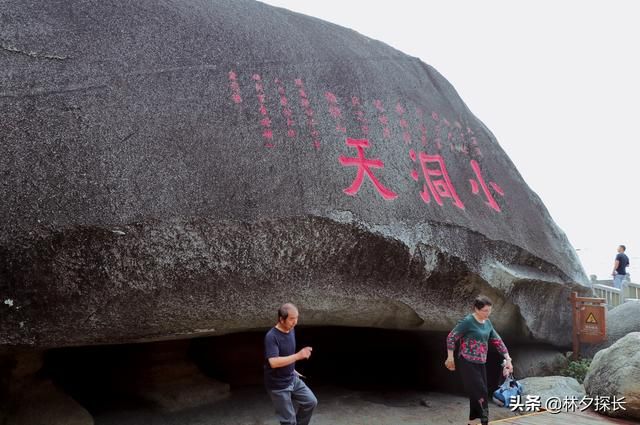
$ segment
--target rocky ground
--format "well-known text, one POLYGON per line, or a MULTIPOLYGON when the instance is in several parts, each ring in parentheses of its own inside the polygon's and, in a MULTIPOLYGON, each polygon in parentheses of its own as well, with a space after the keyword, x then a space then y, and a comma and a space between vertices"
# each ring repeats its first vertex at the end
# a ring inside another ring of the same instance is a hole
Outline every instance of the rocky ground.
MULTIPOLYGON (((319 401, 312 423, 316 425, 336 425, 340 424, 359 425, 426 425, 465 424, 468 405, 467 399, 461 396, 439 393, 412 391, 357 391, 329 386, 314 388, 319 401)), ((230 397, 221 401, 197 408, 175 412, 164 412, 150 407, 94 412, 95 425, 138 425, 142 424, 167 425, 278 425, 268 397, 261 387, 250 387, 234 391, 230 397)), ((507 409, 491 405, 490 410, 491 420, 499 419, 516 415, 507 409)))

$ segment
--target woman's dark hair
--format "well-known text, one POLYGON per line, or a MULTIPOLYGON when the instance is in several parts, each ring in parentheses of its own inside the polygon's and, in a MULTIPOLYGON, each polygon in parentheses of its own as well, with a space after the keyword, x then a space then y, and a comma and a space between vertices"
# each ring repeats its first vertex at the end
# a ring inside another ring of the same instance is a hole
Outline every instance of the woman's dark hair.
POLYGON ((492 306, 492 302, 491 299, 486 296, 482 295, 480 295, 475 298, 474 303, 474 308, 478 309, 479 310, 485 307, 486 306, 492 306))
POLYGON ((297 308, 291 303, 286 303, 281 306, 278 310, 278 320, 285 320, 288 318, 289 312, 293 310, 297 310, 297 308))

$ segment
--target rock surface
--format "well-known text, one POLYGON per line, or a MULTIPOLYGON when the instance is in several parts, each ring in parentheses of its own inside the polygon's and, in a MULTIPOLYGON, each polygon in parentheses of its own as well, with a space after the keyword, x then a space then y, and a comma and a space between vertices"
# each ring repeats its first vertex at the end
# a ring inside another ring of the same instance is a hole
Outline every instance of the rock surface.
POLYGON ((164 342, 153 345, 146 344, 133 354, 126 357, 129 367, 115 372, 115 379, 111 382, 112 390, 127 397, 152 403, 157 410, 168 412, 185 410, 217 402, 226 398, 230 395, 230 388, 229 384, 218 381, 204 375, 195 363, 188 358, 189 339, 172 342, 164 342))
POLYGON ((532 377, 523 379, 518 381, 523 385, 524 391, 524 395, 540 396, 541 407, 545 408, 545 403, 551 398, 558 400, 562 403, 567 397, 575 397, 579 402, 585 395, 585 391, 584 386, 575 379, 570 377, 558 376, 547 376, 545 377, 532 377))
POLYGON ((19 394, 14 395, 3 423, 9 425, 31 425, 36 424, 59 425, 94 425, 94 420, 90 413, 73 399, 58 388, 49 380, 37 380, 25 386, 19 394))
POLYGON ((31 351, 12 351, 0 349, 0 373, 8 375, 5 379, 0 380, 0 423, 8 425, 30 425, 37 424, 60 425, 94 425, 94 420, 90 413, 75 400, 54 384, 52 380, 45 376, 41 376, 37 373, 43 368, 43 356, 41 352, 31 351))
POLYGON ((600 397, 619 398, 624 397, 624 410, 619 409, 615 411, 613 409, 602 412, 610 416, 640 419, 640 332, 634 332, 626 335, 610 347, 600 351, 594 357, 584 381, 586 392, 592 397, 600 397))
POLYGON ((568 359, 564 354, 551 347, 521 346, 514 350, 510 350, 510 354, 514 360, 514 376, 519 379, 521 378, 551 376, 557 375, 568 366, 568 359))
POLYGON ((43 0, 7 1, 0 30, 0 222, 0 315, 0 344, 45 347, 155 340, 265 328, 273 324, 275 307, 287 300, 300 304, 303 324, 364 326, 448 331, 467 310, 473 297, 482 291, 495 299, 493 322, 502 335, 565 346, 570 344, 570 311, 566 300, 572 287, 583 293, 587 279, 572 247, 536 194, 531 191, 489 130, 472 114, 451 85, 435 69, 380 42, 323 21, 251 1, 183 1, 89 2, 70 0, 61 5, 43 0))
MULTIPOLYGON (((345 390, 339 387, 320 387, 313 389, 319 401, 312 420, 313 425, 333 425, 356 424, 381 425, 397 424, 408 425, 448 425, 454 423, 464 423, 468 416, 468 399, 462 396, 438 393, 429 393, 414 391, 388 391, 377 393, 366 391, 345 390)), ((148 409, 137 409, 132 411, 108 412, 96 417, 96 422, 105 425, 136 425, 148 423, 160 423, 164 425, 189 425, 212 424, 239 425, 278 425, 278 421, 273 412, 273 405, 261 387, 250 387, 239 391, 228 399, 206 406, 179 412, 161 413, 148 409)), ((516 416, 515 412, 491 406, 489 415, 492 421, 516 416)))
POLYGON ((582 351, 582 355, 588 357, 593 357, 599 351, 609 347, 623 337, 632 332, 640 332, 640 302, 636 301, 628 301, 610 310, 606 314, 606 326, 607 338, 604 342, 597 344, 592 344, 586 345, 582 351))

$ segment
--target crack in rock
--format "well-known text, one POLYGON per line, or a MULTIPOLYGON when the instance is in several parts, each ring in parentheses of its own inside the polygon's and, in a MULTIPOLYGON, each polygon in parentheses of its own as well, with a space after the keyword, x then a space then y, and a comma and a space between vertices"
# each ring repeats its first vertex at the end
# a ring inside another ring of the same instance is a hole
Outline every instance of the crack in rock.
POLYGON ((25 51, 13 46, 9 45, 4 41, 0 41, 0 48, 6 51, 14 53, 20 54, 34 58, 41 59, 55 60, 60 61, 65 60, 71 58, 67 56, 63 56, 52 54, 39 53, 34 51, 25 51))

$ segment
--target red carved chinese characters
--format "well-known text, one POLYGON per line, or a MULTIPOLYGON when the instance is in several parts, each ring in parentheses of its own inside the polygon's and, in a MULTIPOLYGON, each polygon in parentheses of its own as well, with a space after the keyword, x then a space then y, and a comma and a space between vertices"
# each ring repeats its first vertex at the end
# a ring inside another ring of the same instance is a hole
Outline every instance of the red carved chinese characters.
POLYGON ((280 80, 276 78, 275 81, 280 99, 281 110, 282 114, 286 121, 287 129, 287 136, 291 138, 296 137, 296 132, 294 128, 294 124, 293 113, 289 105, 289 102, 286 96, 286 91, 284 86, 280 80))
POLYGON ((427 128, 424 121, 424 112, 421 108, 417 108, 416 110, 416 114, 418 118, 419 126, 418 126, 420 133, 421 142, 423 146, 426 146, 428 141, 427 136, 427 128))
MULTIPOLYGON (((340 105, 338 95, 325 90, 324 95, 328 105, 328 111, 336 126, 336 131, 347 134, 346 124, 350 118, 355 118, 361 134, 361 139, 346 138, 346 145, 356 149, 357 155, 353 157, 339 156, 339 162, 344 166, 357 167, 356 176, 352 184, 343 191, 352 196, 358 194, 366 175, 379 194, 386 200, 396 199, 399 195, 383 185, 373 173, 373 169, 384 169, 384 163, 379 159, 366 159, 365 150, 370 147, 369 137, 371 130, 370 123, 376 121, 381 125, 383 139, 390 140, 392 135, 390 119, 397 119, 402 139, 406 145, 420 139, 424 150, 435 151, 437 155, 430 155, 424 152, 417 153, 412 148, 409 153, 412 160, 417 166, 411 172, 411 177, 422 186, 420 197, 427 205, 433 199, 438 206, 443 206, 447 197, 456 208, 464 210, 465 206, 458 194, 450 177, 441 152, 444 144, 448 144, 451 152, 476 158, 469 161, 475 177, 469 179, 472 194, 483 198, 486 205, 497 212, 502 212, 496 198, 505 196, 503 189, 495 182, 486 180, 477 161, 483 156, 476 136, 463 117, 449 120, 438 112, 432 111, 430 120, 421 107, 411 106, 400 99, 396 102, 394 111, 388 116, 382 101, 377 99, 371 101, 375 110, 367 117, 365 112, 368 101, 355 96, 342 98, 351 100, 349 104, 340 105)), ((303 137, 302 123, 297 123, 284 83, 278 79, 274 79, 283 120, 272 121, 267 107, 265 80, 258 74, 252 74, 251 81, 254 86, 258 103, 259 120, 266 147, 273 147, 274 123, 286 123, 286 134, 288 138, 303 137)), ((295 84, 307 130, 315 148, 320 148, 320 136, 314 110, 302 79, 297 77, 295 84)), ((242 97, 239 77, 235 70, 230 70, 227 75, 231 92, 230 100, 238 106, 247 100, 242 97)))
POLYGON ((432 115, 432 120, 436 122, 435 130, 434 131, 435 139, 434 139, 437 149, 440 150, 442 149, 441 137, 441 126, 439 114, 435 112, 432 112, 431 117, 432 115))
POLYGON ((405 108, 398 101, 395 109, 398 116, 400 126, 402 131, 402 135, 404 143, 407 144, 411 143, 411 138, 408 121, 405 116, 405 108))
MULTIPOLYGON (((417 157, 415 151, 411 148, 410 153, 411 159, 415 162, 419 159, 420 166, 424 180, 423 189, 420 194, 425 203, 430 203, 431 197, 433 197, 436 203, 441 206, 443 205, 442 198, 451 198, 454 205, 463 210, 465 209, 464 205, 458 196, 456 191, 450 179, 442 155, 429 155, 421 151, 417 157), (436 165, 436 168, 428 168, 427 165, 436 165)), ((419 172, 413 169, 411 175, 415 181, 419 181, 419 172)))
POLYGON ((344 166, 357 166, 358 169, 356 177, 351 186, 345 189, 344 192, 349 195, 354 196, 357 194, 363 182, 365 174, 367 175, 380 195, 386 200, 394 200, 399 195, 382 185, 373 174, 370 168, 384 168, 384 163, 378 159, 365 159, 364 148, 369 148, 371 143, 366 139, 358 139, 346 138, 346 145, 357 149, 358 157, 350 157, 340 156, 339 161, 344 166))
POLYGON ((476 138, 472 130, 468 127, 467 128, 467 134, 469 135, 471 144, 474 151, 478 156, 482 156, 482 153, 480 149, 476 138))
MULTIPOLYGON (((350 106, 346 103, 341 104, 339 94, 324 90, 324 97, 328 105, 328 112, 335 125, 336 130, 343 134, 347 133, 347 125, 353 117, 359 128, 360 137, 369 138, 373 122, 381 125, 382 136, 383 140, 390 140, 397 135, 406 145, 420 140, 422 147, 439 154, 446 145, 451 152, 468 156, 478 159, 482 157, 478 140, 463 118, 451 119, 435 111, 428 112, 418 105, 413 106, 400 98, 396 101, 394 109, 390 114, 379 98, 370 101, 375 110, 370 114, 366 111, 369 101, 355 96, 341 98, 350 100, 350 106), (394 134, 395 123, 394 119, 398 119, 399 134, 394 134), (426 115, 430 114, 431 120, 426 115)), ((279 97, 279 104, 284 121, 279 119, 272 121, 267 106, 265 95, 267 82, 258 74, 253 74, 252 81, 255 87, 260 115, 259 120, 266 146, 272 147, 277 125, 282 125, 282 132, 290 138, 299 137, 308 137, 316 148, 320 147, 319 125, 314 109, 311 105, 311 94, 307 91, 301 78, 295 78, 295 85, 302 111, 301 117, 296 117, 291 102, 287 95, 284 82, 278 79, 274 80, 279 97), (304 123, 295 121, 303 118, 304 123)), ((240 78, 234 69, 228 72, 229 86, 231 90, 230 100, 237 105, 247 101, 241 94, 240 78)))
POLYGON ((343 116, 342 118, 342 113, 338 104, 337 98, 334 94, 330 92, 325 92, 325 99, 327 100, 329 107, 329 112, 332 117, 336 123, 336 130, 343 133, 346 133, 346 128, 342 122, 343 116))
POLYGON ((242 103, 242 100, 241 93, 239 85, 237 81, 237 75, 233 70, 228 73, 232 94, 231 98, 233 102, 237 104, 242 103))
POLYGON ((378 120, 382 126, 383 130, 383 137, 385 140, 389 140, 391 136, 389 125, 389 120, 385 113, 385 108, 384 108, 381 100, 376 99, 372 102, 378 113, 378 120))
POLYGON ((356 116, 356 119, 360 125, 360 129, 363 136, 367 138, 369 134, 369 130, 368 121, 366 117, 365 118, 365 113, 359 98, 357 97, 352 97, 351 102, 353 110, 356 116))
POLYGON ((295 85, 298 89, 301 104, 305 114, 307 127, 312 138, 314 147, 318 150, 320 147, 319 133, 316 127, 316 122, 314 116, 314 111, 312 108, 307 94, 302 79, 298 78, 295 81, 295 85))
POLYGON ((453 138, 453 131, 451 127, 451 124, 448 119, 442 117, 441 123, 442 122, 446 128, 443 129, 446 134, 447 132, 447 142, 449 145, 449 149, 451 152, 455 152, 456 148, 454 145, 453 138))
MULTIPOLYGON (((457 135, 459 139, 459 144, 456 145, 456 151, 468 155, 469 151, 467 143, 464 137, 464 132, 463 132, 461 123, 458 121, 454 121, 453 125, 455 130, 455 135, 457 135)), ((456 141, 455 137, 454 139, 454 143, 456 141)))
POLYGON ((454 151, 454 148, 452 140, 453 138, 453 134, 451 130, 451 125, 449 121, 445 118, 443 116, 441 120, 442 124, 446 127, 443 132, 446 132, 446 140, 448 144, 449 142, 449 147, 452 152, 454 151))
POLYGON ((259 106, 259 111, 262 117, 260 121, 261 126, 263 127, 263 131, 262 135, 265 140, 265 147, 275 147, 271 142, 273 139, 273 132, 271 128, 271 120, 268 111, 266 107, 266 99, 264 91, 264 88, 260 74, 254 74, 252 77, 255 83, 255 88, 258 100, 259 106))
MULTIPOLYGON (((481 172, 479 165, 476 160, 471 160, 470 163, 478 181, 471 179, 469 181, 471 185, 473 195, 477 195, 479 192, 479 185, 482 189, 484 194, 487 199, 486 204, 497 212, 501 212, 501 209, 495 200, 490 191, 481 172)), ((504 196, 504 192, 498 184, 494 182, 489 182, 490 185, 499 195, 504 196)))

